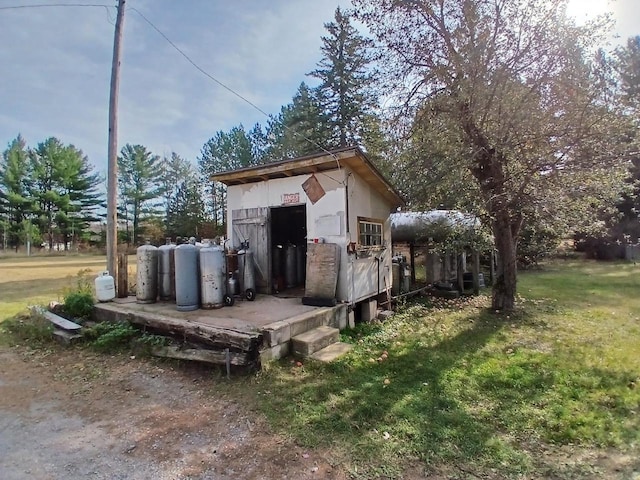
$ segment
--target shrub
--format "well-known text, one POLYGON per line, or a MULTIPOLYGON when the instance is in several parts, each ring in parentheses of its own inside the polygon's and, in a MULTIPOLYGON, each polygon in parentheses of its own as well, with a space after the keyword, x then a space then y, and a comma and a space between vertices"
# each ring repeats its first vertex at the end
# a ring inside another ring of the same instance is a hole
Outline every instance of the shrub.
POLYGON ((87 274, 91 271, 88 269, 78 271, 76 286, 66 291, 64 297, 64 312, 74 319, 82 320, 86 320, 90 318, 94 306, 93 287, 92 282, 87 278, 87 274))
POLYGON ((107 352, 121 350, 126 347, 129 347, 133 338, 139 335, 139 331, 130 324, 126 322, 102 322, 83 331, 85 338, 89 340, 89 345, 100 351, 107 352))

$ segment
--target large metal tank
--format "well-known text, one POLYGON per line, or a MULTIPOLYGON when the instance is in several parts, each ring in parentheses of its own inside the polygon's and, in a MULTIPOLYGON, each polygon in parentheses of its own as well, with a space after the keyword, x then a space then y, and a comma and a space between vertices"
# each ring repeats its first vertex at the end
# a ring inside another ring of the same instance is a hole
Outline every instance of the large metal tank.
POLYGON ((256 293, 256 287, 253 252, 248 248, 238 251, 239 269, 239 279, 241 292, 243 293, 248 300, 254 300, 256 293))
POLYGON ((294 288, 297 284, 297 249, 296 245, 288 244, 285 250, 285 282, 287 288, 294 288))
POLYGON ((199 256, 200 273, 201 301, 202 308, 208 309, 224 307, 224 302, 226 286, 226 271, 225 264, 226 260, 224 248, 216 245, 210 244, 200 249, 199 256))
POLYGON ((392 296, 396 296, 400 294, 401 287, 402 277, 401 278, 402 271, 400 263, 393 261, 392 264, 392 296))
POLYGON ((171 238, 166 238, 166 244, 159 247, 158 252, 158 281, 159 279, 158 290, 159 298, 166 301, 175 299, 175 245, 171 243, 171 238))
POLYGON ((306 278, 306 245, 297 245, 297 280, 299 285, 304 285, 306 278))
POLYGON ((198 250, 196 246, 191 244, 182 244, 175 247, 175 280, 176 306, 178 311, 190 311, 198 309, 200 304, 199 280, 198 261, 198 250))
POLYGON ((137 248, 137 262, 136 299, 138 303, 152 303, 156 302, 158 291, 158 248, 148 243, 137 248))

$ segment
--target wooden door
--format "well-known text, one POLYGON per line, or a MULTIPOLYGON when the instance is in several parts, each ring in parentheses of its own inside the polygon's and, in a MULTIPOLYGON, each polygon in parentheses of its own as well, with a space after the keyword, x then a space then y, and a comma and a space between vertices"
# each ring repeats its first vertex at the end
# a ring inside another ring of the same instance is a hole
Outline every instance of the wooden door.
POLYGON ((239 247, 242 242, 248 242, 250 248, 254 254, 254 263, 256 282, 256 288, 259 293, 271 294, 270 241, 269 214, 270 210, 267 206, 258 208, 240 209, 232 211, 232 223, 234 247, 239 247))

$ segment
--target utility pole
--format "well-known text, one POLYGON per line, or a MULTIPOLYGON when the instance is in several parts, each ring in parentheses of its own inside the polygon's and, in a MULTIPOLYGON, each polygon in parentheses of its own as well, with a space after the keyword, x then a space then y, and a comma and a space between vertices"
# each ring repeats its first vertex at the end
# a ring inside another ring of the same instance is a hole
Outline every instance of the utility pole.
POLYGON ((121 45, 125 6, 125 0, 119 0, 115 29, 111 79, 109 109, 108 165, 107 196, 107 233, 106 238, 107 260, 107 269, 110 275, 115 278, 117 274, 117 204, 116 200, 117 188, 117 155, 118 99, 120 71, 121 45))

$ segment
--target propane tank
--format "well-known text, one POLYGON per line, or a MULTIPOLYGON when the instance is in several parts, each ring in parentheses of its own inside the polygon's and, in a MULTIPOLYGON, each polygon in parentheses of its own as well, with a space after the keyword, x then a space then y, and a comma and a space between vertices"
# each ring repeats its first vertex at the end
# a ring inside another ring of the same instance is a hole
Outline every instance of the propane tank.
POLYGON ((238 293, 238 283, 236 279, 232 274, 228 274, 227 285, 227 294, 230 295, 237 295, 238 293))
POLYGON ((225 252, 223 248, 216 245, 210 244, 201 248, 199 255, 200 274, 201 296, 201 302, 202 308, 208 309, 224 307, 225 290, 226 286, 225 252))
POLYGON ((395 260, 395 257, 392 263, 392 296, 396 296, 400 294, 401 285, 402 281, 401 274, 402 271, 400 263, 395 260))
POLYGON ((188 243, 179 245, 175 249, 175 282, 176 306, 178 311, 190 311, 198 309, 200 301, 198 262, 198 250, 196 246, 188 243))
POLYGON ((95 280, 95 287, 97 299, 101 302, 107 302, 112 300, 115 296, 115 289, 114 278, 110 275, 108 271, 103 271, 95 280))
POLYGON ((411 269, 409 264, 405 263, 401 266, 403 270, 401 274, 402 276, 402 283, 401 287, 404 293, 405 292, 409 292, 411 287, 411 269))
POLYGON ((285 280, 287 288, 294 288, 297 284, 297 250, 295 245, 289 243, 285 250, 285 280))
POLYGON ((136 294, 136 299, 138 303, 152 303, 156 302, 158 291, 158 249, 147 241, 145 245, 138 247, 137 252, 137 271, 136 294))
POLYGON ((304 285, 306 278, 306 245, 298 245, 296 250, 297 254, 297 280, 299 285, 304 285))
POLYGON ((253 252, 248 248, 238 251, 239 267, 239 278, 241 291, 248 300, 254 300, 256 293, 256 287, 253 252))
POLYGON ((158 289, 160 300, 175 300, 175 245, 171 243, 171 239, 167 237, 166 244, 158 247, 158 268, 159 282, 158 289))

